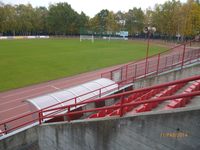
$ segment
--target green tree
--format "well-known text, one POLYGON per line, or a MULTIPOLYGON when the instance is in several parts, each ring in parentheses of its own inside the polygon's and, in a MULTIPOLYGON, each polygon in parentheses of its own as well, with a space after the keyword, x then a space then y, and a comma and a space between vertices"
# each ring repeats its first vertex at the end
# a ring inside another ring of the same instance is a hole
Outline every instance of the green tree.
POLYGON ((46 7, 38 7, 34 9, 34 13, 33 16, 34 14, 33 23, 33 34, 37 34, 36 35, 40 34, 44 34, 48 32, 48 28, 47 21, 48 11, 46 7))
POLYGON ((34 30, 34 22, 35 24, 34 20, 35 14, 33 7, 30 4, 26 5, 21 4, 16 7, 16 11, 17 17, 16 16, 17 22, 17 28, 20 35, 31 35, 34 30))
POLYGON ((125 14, 123 12, 119 11, 115 14, 115 19, 117 26, 116 24, 117 29, 115 30, 120 31, 126 30, 125 29, 125 22, 126 24, 125 14))
POLYGON ((183 30, 182 28, 183 35, 188 36, 193 36, 197 34, 198 32, 199 34, 200 28, 200 6, 192 0, 188 0, 188 2, 187 3, 183 5, 182 10, 182 11, 184 14, 185 20, 184 18, 183 30))
POLYGON ((13 34, 14 35, 15 35, 17 22, 16 21, 16 16, 15 7, 14 7, 11 5, 4 5, 3 16, 3 22, 2 27, 3 25, 3 29, 6 33, 6 31, 13 34))
POLYGON ((84 12, 80 12, 82 13, 77 17, 79 18, 77 23, 80 31, 79 34, 87 34, 87 33, 89 29, 89 17, 87 16, 86 15, 84 12))
POLYGON ((5 15, 5 11, 3 5, 1 5, 0 8, 0 35, 2 35, 5 30, 4 27, 5 15))
POLYGON ((135 33, 139 33, 143 31, 144 23, 144 18, 145 20, 144 13, 141 9, 142 8, 137 9, 139 8, 134 8, 132 9, 131 9, 127 12, 125 16, 126 16, 126 25, 125 25, 130 35, 134 35, 135 33))
POLYGON ((144 19, 144 25, 147 26, 153 26, 153 24, 152 21, 153 23, 152 18, 154 17, 152 17, 154 13, 154 12, 151 8, 147 8, 145 12, 144 19))
POLYGON ((173 1, 168 1, 166 2, 162 5, 156 5, 155 7, 155 11, 153 12, 152 21, 154 25, 155 25, 159 33, 160 32, 171 36, 175 36, 177 33, 180 27, 179 28, 180 22, 180 11, 181 3, 179 1, 171 0, 173 1))
POLYGON ((75 30, 77 19, 78 14, 73 10, 69 4, 65 3, 58 3, 54 5, 50 5, 49 7, 48 22, 49 27, 51 32, 57 35, 57 34, 61 34, 65 35, 68 34, 72 34, 73 30, 74 32, 75 30))
POLYGON ((192 21, 192 32, 193 30, 192 34, 195 35, 200 34, 200 7, 199 3, 197 4, 198 3, 193 3, 192 8, 191 14, 192 18, 191 17, 192 21))
POLYGON ((127 12, 119 12, 115 13, 106 9, 103 9, 92 18, 90 18, 83 13, 79 14, 75 11, 71 7, 68 3, 59 3, 50 5, 48 9, 44 7, 39 7, 33 8, 30 4, 26 5, 21 4, 12 6, 13 5, 7 5, 0 2, 0 35, 4 34, 7 35, 25 35, 48 34, 64 35, 69 34, 80 34, 80 30, 81 31, 85 30, 98 33, 108 34, 116 32, 123 30, 128 30, 130 35, 142 32, 144 25, 149 26, 155 26, 157 29, 157 33, 161 35, 171 36, 175 36, 179 34, 183 37, 189 36, 193 36, 200 33, 200 9, 199 0, 189 0, 185 3, 181 3, 180 1, 176 0, 166 1, 164 4, 157 4, 154 9, 148 9, 144 12, 139 8, 135 8, 131 9, 127 12))
POLYGON ((90 22, 89 24, 92 31, 95 32, 103 34, 110 34, 116 32, 118 30, 118 26, 116 18, 116 15, 111 11, 106 10, 108 9, 104 9, 102 10, 98 13, 91 19, 90 18, 90 22))
POLYGON ((107 24, 108 19, 107 19, 109 15, 109 11, 107 9, 103 9, 105 10, 102 10, 97 14, 98 24, 99 29, 100 33, 105 33, 107 30, 108 22, 107 24))
POLYGON ((118 25, 116 19, 116 14, 115 16, 114 12, 110 11, 108 14, 107 19, 106 23, 107 22, 106 26, 107 34, 111 34, 112 32, 112 34, 120 30, 118 30, 118 25))

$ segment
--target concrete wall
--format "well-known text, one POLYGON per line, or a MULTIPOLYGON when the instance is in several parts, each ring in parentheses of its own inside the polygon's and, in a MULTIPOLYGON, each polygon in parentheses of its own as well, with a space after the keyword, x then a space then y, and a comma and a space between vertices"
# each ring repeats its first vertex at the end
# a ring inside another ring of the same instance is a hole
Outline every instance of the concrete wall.
POLYGON ((39 127, 39 146, 41 150, 53 150, 57 149, 62 150, 125 150, 182 150, 196 150, 200 149, 200 110, 180 111, 182 112, 172 113, 153 114, 136 116, 127 117, 119 119, 119 118, 103 120, 99 120, 86 122, 66 123, 46 125, 39 127))
POLYGON ((159 84, 171 81, 173 81, 185 78, 196 75, 199 75, 200 73, 200 64, 198 63, 194 64, 193 65, 184 67, 182 70, 180 68, 172 70, 173 71, 167 71, 169 72, 162 73, 157 76, 147 77, 149 78, 137 80, 134 84, 134 87, 135 89, 148 86, 159 84))
POLYGON ((25 130, 21 132, 19 132, 9 136, 6 138, 2 140, 0 140, 0 150, 37 150, 39 149, 38 140, 38 135, 39 137, 38 131, 38 127, 40 126, 36 126, 25 130))
POLYGON ((61 123, 47 124, 31 128, 2 140, 0 141, 0 150, 91 150, 160 150, 200 150, 200 107, 196 108, 186 108, 174 110, 170 112, 163 112, 157 113, 153 112, 149 113, 142 113, 137 116, 129 116, 121 118, 103 119, 102 120, 78 121, 70 123, 66 122, 61 123))

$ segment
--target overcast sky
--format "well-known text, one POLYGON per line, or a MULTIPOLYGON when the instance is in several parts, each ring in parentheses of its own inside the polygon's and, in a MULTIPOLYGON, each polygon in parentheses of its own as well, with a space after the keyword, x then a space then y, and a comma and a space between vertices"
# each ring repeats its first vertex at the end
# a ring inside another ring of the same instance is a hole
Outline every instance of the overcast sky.
MULTIPOLYGON (((49 4, 53 4, 59 2, 68 2, 72 7, 74 9, 78 12, 80 13, 82 11, 88 15, 88 16, 92 17, 96 14, 101 10, 103 9, 107 9, 111 11, 117 12, 118 10, 125 11, 126 11, 133 8, 134 7, 140 7, 144 10, 149 7, 153 8, 153 7, 156 3, 163 4, 163 3, 168 0, 0 0, 1 1, 6 4, 25 4, 29 3, 33 5, 32 6, 36 7, 37 6, 44 6, 48 7, 49 4)), ((186 0, 179 0, 182 2, 186 2, 186 0)))

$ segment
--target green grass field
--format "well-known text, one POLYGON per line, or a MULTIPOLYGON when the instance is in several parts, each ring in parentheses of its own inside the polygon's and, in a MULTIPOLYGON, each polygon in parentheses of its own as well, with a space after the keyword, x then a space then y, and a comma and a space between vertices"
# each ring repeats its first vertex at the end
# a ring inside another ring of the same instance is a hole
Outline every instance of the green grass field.
MULTIPOLYGON (((140 59, 145 57, 146 49, 146 43, 142 42, 122 41, 106 41, 96 40, 92 45, 91 41, 87 41, 79 42, 79 39, 37 39, 33 40, 1 40, 0 43, 0 91, 4 91, 46 81, 74 75, 81 73, 106 67, 129 62, 135 60, 140 59)), ((150 55, 166 50, 165 48, 159 47, 151 44, 150 55)))

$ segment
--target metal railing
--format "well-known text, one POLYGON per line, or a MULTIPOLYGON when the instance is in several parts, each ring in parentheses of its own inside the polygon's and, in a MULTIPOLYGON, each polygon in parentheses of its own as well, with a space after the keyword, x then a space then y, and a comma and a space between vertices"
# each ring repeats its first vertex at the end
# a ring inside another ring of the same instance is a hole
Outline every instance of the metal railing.
POLYGON ((119 115, 120 117, 123 116, 123 109, 128 106, 132 106, 136 105, 149 103, 160 102, 181 98, 192 97, 199 95, 200 95, 200 90, 194 91, 190 93, 186 93, 169 96, 160 97, 158 98, 154 98, 149 100, 137 101, 135 103, 135 101, 128 103, 123 103, 123 99, 131 94, 148 91, 150 90, 167 87, 170 86, 185 83, 189 83, 187 82, 198 80, 200 79, 200 75, 196 76, 195 76, 185 79, 179 80, 166 83, 145 88, 134 90, 117 94, 113 95, 103 98, 96 99, 78 103, 66 106, 55 108, 50 109, 42 110, 38 113, 40 114, 39 120, 40 124, 46 119, 51 119, 57 117, 64 117, 64 116, 68 118, 68 121, 70 121, 70 116, 80 114, 91 112, 95 113, 95 112, 103 110, 116 109, 120 109, 120 113, 119 115), (88 109, 75 111, 74 112, 70 112, 70 108, 84 105, 101 101, 108 101, 117 98, 121 100, 120 105, 116 105, 108 106, 97 108, 88 109), (69 110, 65 113, 61 114, 43 115, 48 112, 56 111, 58 110, 69 110))
POLYGON ((200 48, 192 49, 189 47, 191 46, 193 42, 198 42, 195 40, 193 40, 174 47, 168 50, 158 54, 152 56, 147 58, 147 63, 143 60, 144 61, 140 60, 139 61, 130 63, 113 70, 106 72, 101 74, 101 77, 106 78, 113 80, 117 82, 124 82, 124 84, 132 83, 133 82, 137 79, 147 77, 151 75, 156 75, 163 72, 170 70, 177 67, 182 67, 187 64, 193 63, 192 61, 199 58, 200 56, 200 48), (173 51, 175 52, 169 53, 169 51, 173 51))

